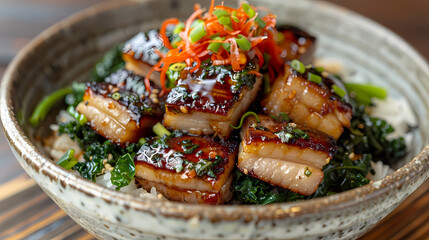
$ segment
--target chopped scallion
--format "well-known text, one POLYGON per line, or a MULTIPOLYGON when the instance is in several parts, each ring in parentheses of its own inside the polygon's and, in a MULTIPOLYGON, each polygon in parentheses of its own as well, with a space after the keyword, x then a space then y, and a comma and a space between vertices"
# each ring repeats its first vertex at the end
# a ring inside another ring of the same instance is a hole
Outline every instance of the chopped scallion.
POLYGON ((73 149, 69 149, 56 163, 60 166, 68 170, 69 170, 78 163, 78 160, 75 158, 74 157, 75 150, 73 149))
POLYGON ((184 30, 185 28, 185 24, 182 22, 180 22, 180 23, 176 25, 173 31, 173 34, 178 34, 184 30))
POLYGON ((295 59, 291 61, 291 67, 296 71, 301 74, 305 73, 305 69, 306 71, 304 64, 300 61, 295 59))
POLYGON ((119 92, 116 92, 112 94, 111 97, 113 100, 118 101, 120 99, 121 95, 119 92))
POLYGON ((171 42, 172 45, 174 48, 178 48, 177 47, 176 43, 180 42, 182 39, 181 37, 178 37, 174 38, 171 42))
POLYGON ((236 41, 238 45, 243 51, 247 51, 251 49, 252 46, 251 45, 250 41, 244 36, 240 34, 238 34, 236 40, 236 41))
POLYGON ((140 145, 144 145, 147 141, 145 140, 147 139, 143 137, 139 139, 138 144, 140 145))
POLYGON ((269 74, 265 74, 263 75, 264 85, 264 93, 265 95, 270 93, 271 91, 271 83, 270 79, 269 74))
POLYGON ((336 94, 342 98, 345 96, 346 92, 342 89, 334 84, 333 86, 332 84, 332 91, 336 94))
POLYGON ((240 123, 237 127, 234 127, 234 126, 230 124, 230 128, 231 127, 234 129, 240 129, 242 126, 245 118, 246 119, 248 116, 253 115, 256 119, 259 124, 260 122, 258 115, 255 112, 249 111, 244 114, 243 114, 241 118, 240 123))
POLYGON ((218 21, 227 29, 231 31, 233 30, 232 27, 231 20, 229 16, 222 16, 224 17, 220 17, 218 21))
MULTIPOLYGON (((219 49, 222 44, 221 42, 212 42, 208 45, 207 49, 215 53, 217 53, 219 49)), ((225 39, 222 37, 217 37, 213 38, 213 40, 223 41, 225 39)))
POLYGON ((237 24, 239 22, 239 18, 235 16, 231 16, 232 20, 236 22, 237 24))
POLYGON ((153 126, 153 131, 157 136, 162 137, 163 135, 167 135, 167 136, 171 135, 171 132, 165 128, 162 124, 158 122, 158 123, 153 126))
MULTIPOLYGON (((266 26, 266 22, 260 18, 258 16, 257 18, 256 16, 255 21, 259 26, 259 27, 264 28, 266 26)), ((284 39, 284 37, 282 33, 280 32, 278 32, 279 35, 280 33, 283 37, 282 41, 279 41, 279 43, 282 43, 284 39)), ((278 36, 278 40, 280 40, 279 38, 278 36)))
POLYGON ((308 178, 312 173, 309 169, 307 166, 304 172, 304 173, 308 178))
POLYGON ((324 68, 322 67, 314 67, 315 70, 320 73, 324 72, 324 68))
POLYGON ((230 14, 226 11, 221 9, 217 9, 212 12, 218 19, 224 16, 228 15, 230 14))
POLYGON ((232 22, 231 21, 230 17, 226 16, 221 17, 219 19, 219 23, 223 25, 228 25, 232 22))
POLYGON ((174 71, 180 71, 184 69, 187 65, 187 64, 183 62, 180 62, 172 64, 169 66, 169 70, 174 71))
POLYGON ((192 43, 194 43, 201 39, 208 34, 206 32, 204 23, 202 23, 197 25, 191 30, 190 35, 191 36, 189 36, 192 43))
POLYGON ((224 42, 226 43, 222 43, 222 47, 227 51, 230 52, 230 43, 224 42))
POLYGON ((249 4, 245 3, 243 3, 242 6, 243 10, 246 14, 247 15, 249 16, 247 17, 253 18, 255 15, 256 14, 254 10, 249 4))
POLYGON ((316 74, 310 73, 308 73, 307 78, 308 76, 308 81, 315 82, 313 83, 320 84, 322 80, 322 77, 316 74))
POLYGON ((75 110, 76 109, 72 106, 69 106, 67 109, 67 111, 71 116, 75 118, 80 125, 84 125, 85 124, 88 122, 87 118, 82 114, 81 114, 75 110))

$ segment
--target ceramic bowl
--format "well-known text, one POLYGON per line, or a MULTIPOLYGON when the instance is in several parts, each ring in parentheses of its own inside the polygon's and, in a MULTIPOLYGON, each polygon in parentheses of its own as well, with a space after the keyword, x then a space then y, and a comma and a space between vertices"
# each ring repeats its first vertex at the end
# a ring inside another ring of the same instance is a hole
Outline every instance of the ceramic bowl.
POLYGON ((36 136, 48 132, 46 125, 34 130, 27 124, 30 113, 43 96, 74 81, 85 81, 89 70, 105 51, 115 44, 127 39, 139 31, 159 26, 162 20, 173 16, 185 19, 191 12, 194 1, 160 0, 156 1, 125 1, 109 2, 84 11, 55 25, 42 33, 21 51, 6 70, 1 87, 1 119, 6 136, 17 159, 25 170, 40 186, 67 214, 88 231, 100 239, 309 239, 317 238, 336 239, 354 239, 366 232, 396 207, 429 177, 429 147, 425 146, 429 135, 429 68, 421 56, 399 37, 377 24, 345 9, 321 1, 293 0, 268 0, 250 1, 255 5, 261 5, 272 9, 278 16, 279 22, 287 22, 303 27, 320 39, 316 55, 340 59, 367 80, 389 88, 392 95, 405 97, 411 104, 419 126, 415 133, 409 156, 393 174, 362 187, 331 196, 306 201, 258 206, 213 206, 191 205, 174 202, 139 199, 98 185, 61 168, 51 161, 40 145, 36 136))

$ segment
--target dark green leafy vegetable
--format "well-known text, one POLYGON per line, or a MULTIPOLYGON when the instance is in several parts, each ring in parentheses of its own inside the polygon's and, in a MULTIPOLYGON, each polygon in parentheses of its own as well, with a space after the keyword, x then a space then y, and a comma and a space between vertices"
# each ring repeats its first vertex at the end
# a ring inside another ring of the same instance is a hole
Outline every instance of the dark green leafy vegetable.
POLYGON ((91 70, 90 76, 90 80, 93 81, 104 81, 105 78, 111 74, 124 67, 125 63, 122 57, 122 52, 123 44, 121 44, 114 47, 106 53, 102 59, 97 63, 92 71, 91 70))
POLYGON ((129 153, 126 154, 120 157, 111 173, 111 180, 112 184, 116 185, 118 190, 123 187, 129 185, 132 180, 133 180, 135 173, 135 165, 133 159, 129 153))
POLYGON ((142 144, 130 144, 125 147, 122 147, 105 138, 98 134, 87 124, 81 125, 75 121, 70 121, 72 122, 60 123, 58 133, 61 134, 68 134, 71 138, 76 140, 84 151, 83 157, 85 161, 76 163, 73 169, 79 172, 81 176, 94 181, 97 175, 101 174, 103 168, 105 163, 109 163, 110 165, 115 166, 120 157, 128 153, 133 158, 142 144))
POLYGON ((281 202, 288 201, 288 202, 301 200, 306 199, 306 197, 295 193, 285 189, 273 186, 268 183, 244 174, 237 170, 235 172, 235 178, 233 183, 234 189, 234 198, 239 201, 243 203, 254 204, 261 204, 263 205, 277 202, 281 202))

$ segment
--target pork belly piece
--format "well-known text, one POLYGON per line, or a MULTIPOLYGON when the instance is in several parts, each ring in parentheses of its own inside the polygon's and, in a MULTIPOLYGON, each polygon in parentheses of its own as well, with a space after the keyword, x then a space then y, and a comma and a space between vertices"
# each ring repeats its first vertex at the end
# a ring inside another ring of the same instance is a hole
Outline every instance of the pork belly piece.
MULTIPOLYGON (((156 65, 160 59, 160 56, 154 51, 157 50, 162 52, 166 52, 166 48, 164 47, 162 39, 157 30, 151 30, 146 33, 141 32, 126 42, 123 49, 123 54, 122 56, 125 62, 125 68, 128 70, 133 72, 138 75, 142 76, 146 76, 154 65, 156 65)), ((160 72, 154 71, 150 76, 150 80, 159 86, 161 86, 160 79, 160 72)))
MULTIPOLYGON (((125 70, 119 70, 105 79, 105 82, 94 82, 88 83, 83 100, 76 108, 78 112, 86 116, 92 128, 98 133, 104 137, 122 145, 133 142, 137 142, 141 137, 152 133, 152 126, 156 123, 162 120, 164 109, 163 103, 165 99, 161 99, 150 97, 145 89, 142 77, 137 76, 125 70)), ((160 91, 156 87, 152 91, 160 91)))
POLYGON ((332 137, 319 131, 301 126, 294 123, 278 122, 270 117, 259 115, 260 123, 257 123, 254 117, 247 120, 246 124, 247 128, 242 129, 242 142, 240 146, 238 161, 238 168, 243 172, 273 185, 279 186, 304 195, 310 195, 316 191, 323 178, 323 174, 322 167, 328 163, 335 153, 337 148, 335 141, 332 137))
POLYGON ((263 100, 262 104, 265 112, 269 115, 278 115, 282 112, 287 113, 294 122, 322 131, 338 139, 343 131, 343 127, 349 127, 352 114, 352 106, 334 92, 340 83, 334 84, 333 78, 326 78, 322 76, 314 68, 306 69, 304 74, 300 74, 288 65, 286 65, 284 75, 277 78, 274 83, 270 94, 263 100), (312 75, 322 82, 317 83, 307 80, 312 75))
POLYGON ((295 26, 287 25, 281 25, 277 27, 278 32, 281 33, 281 37, 279 39, 279 45, 282 49, 282 53, 280 55, 281 58, 288 61, 295 59, 299 59, 301 61, 305 64, 308 64, 312 63, 314 54, 316 47, 316 38, 303 30, 295 26))
POLYGON ((146 144, 142 146, 135 158, 136 172, 136 176, 140 185, 147 190, 155 186, 160 193, 171 200, 193 203, 218 204, 225 202, 231 199, 232 195, 231 186, 231 172, 235 165, 235 159, 237 155, 238 145, 235 141, 216 141, 209 137, 192 135, 178 131, 174 131, 173 134, 168 137, 148 139, 146 144))
POLYGON ((163 123, 170 128, 185 130, 191 133, 199 135, 216 135, 223 139, 228 138, 233 130, 229 124, 236 125, 243 113, 245 113, 250 105, 256 97, 262 81, 261 77, 257 77, 252 73, 247 72, 257 72, 257 65, 249 64, 247 68, 241 72, 236 73, 232 71, 230 67, 220 66, 211 66, 207 62, 195 73, 190 73, 187 69, 183 70, 175 88, 169 93, 166 102, 166 112, 163 123))

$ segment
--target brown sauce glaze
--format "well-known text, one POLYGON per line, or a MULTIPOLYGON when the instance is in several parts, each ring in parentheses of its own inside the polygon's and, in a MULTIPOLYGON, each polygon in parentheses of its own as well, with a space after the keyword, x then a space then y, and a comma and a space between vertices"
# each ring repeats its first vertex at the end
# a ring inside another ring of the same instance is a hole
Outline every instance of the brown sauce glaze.
POLYGON ((250 125, 244 137, 244 141, 246 145, 252 144, 256 144, 258 141, 261 145, 264 143, 270 142, 280 144, 284 144, 281 140, 275 133, 279 132, 285 129, 288 125, 292 125, 295 128, 304 131, 308 135, 307 139, 297 137, 288 142, 287 144, 292 146, 296 146, 302 149, 308 148, 317 151, 321 151, 327 153, 331 158, 335 154, 337 149, 336 142, 334 138, 322 132, 310 128, 295 124, 296 123, 278 122, 270 117, 259 115, 260 121, 259 125, 256 122, 250 125))
MULTIPOLYGON (((158 99, 159 103, 154 103, 145 89, 143 77, 137 76, 126 70, 119 70, 112 74, 105 79, 105 82, 93 82, 87 83, 87 87, 85 95, 89 95, 94 94, 101 95, 106 98, 111 98, 127 108, 132 119, 139 123, 142 118, 146 116, 150 116, 162 118, 164 111, 164 103, 166 97, 158 99)), ((152 84, 152 90, 155 89, 159 90, 156 85, 152 84)))
POLYGON ((245 73, 248 71, 256 68, 253 64, 249 64, 247 68, 241 72, 236 73, 229 68, 221 66, 215 67, 211 67, 207 63, 194 73, 189 72, 190 68, 185 68, 177 81, 177 87, 172 89, 168 96, 166 103, 166 107, 171 111, 187 113, 189 111, 194 111, 203 112, 226 116, 235 103, 241 99, 240 95, 245 87, 252 87, 255 81, 255 76, 245 73))
POLYGON ((224 141, 216 141, 209 137, 186 134, 186 135, 170 138, 165 141, 166 145, 157 144, 157 138, 152 138, 148 140, 148 144, 143 145, 135 157, 135 165, 144 164, 153 167, 155 171, 158 169, 168 170, 174 173, 186 174, 189 178, 200 177, 207 181, 214 181, 225 172, 225 168, 231 159, 230 156, 238 149, 238 142, 230 140, 224 141), (202 160, 212 163, 211 164, 212 170, 216 177, 216 179, 205 174, 201 176, 196 176, 195 168, 189 166, 196 164, 202 160))

